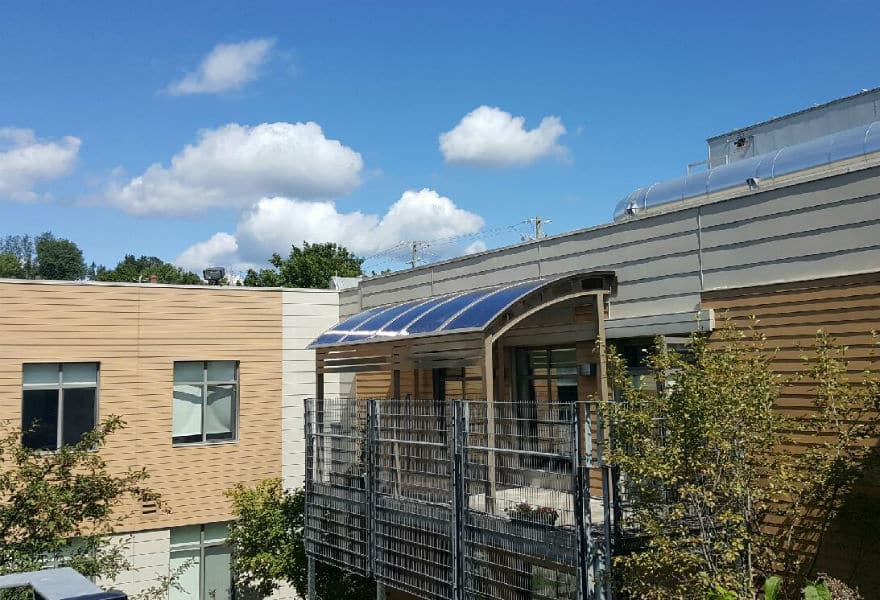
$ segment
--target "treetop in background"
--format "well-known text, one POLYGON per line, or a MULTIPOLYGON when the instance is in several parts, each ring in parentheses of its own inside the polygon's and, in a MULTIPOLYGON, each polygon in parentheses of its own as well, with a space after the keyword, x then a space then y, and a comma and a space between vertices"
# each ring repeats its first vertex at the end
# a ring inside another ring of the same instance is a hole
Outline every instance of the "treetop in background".
POLYGON ((93 278, 99 281, 132 282, 148 281, 151 275, 157 275, 158 283, 169 284, 188 284, 197 285, 202 283, 201 278, 197 275, 165 262, 154 256, 142 256, 137 258, 132 254, 128 254, 112 270, 102 266, 94 267, 93 278))
POLYGON ((66 239, 57 239, 51 234, 45 234, 36 240, 37 272, 42 279, 51 280, 76 280, 84 278, 86 274, 86 267, 81 250, 76 243, 66 239))
POLYGON ((10 235, 0 239, 0 277, 32 279, 39 278, 50 280, 73 280, 82 279, 87 273, 81 249, 73 241, 57 238, 49 231, 34 237, 27 235, 10 235))
MULTIPOLYGON (((63 280, 76 280, 87 279, 110 282, 143 282, 155 275, 158 283, 198 285, 204 283, 199 275, 183 269, 154 256, 127 254, 113 269, 93 263, 86 268, 81 249, 72 241, 55 237, 52 233, 46 232, 37 236, 23 235, 9 235, 0 239, 0 278, 63 280)), ((243 283, 247 286, 255 287, 330 288, 331 277, 361 277, 364 259, 356 256, 347 249, 332 242, 311 244, 305 241, 301 248, 292 245, 289 255, 285 258, 276 252, 268 259, 273 268, 256 270, 249 269, 243 283)))
POLYGON ((275 269, 262 269, 258 272, 249 268, 243 285, 257 287, 284 287, 325 289, 330 287, 330 281, 332 276, 347 277, 361 276, 364 259, 356 256, 343 247, 331 242, 312 244, 304 241, 302 249, 292 246, 289 256, 285 259, 275 252, 269 260, 275 269))

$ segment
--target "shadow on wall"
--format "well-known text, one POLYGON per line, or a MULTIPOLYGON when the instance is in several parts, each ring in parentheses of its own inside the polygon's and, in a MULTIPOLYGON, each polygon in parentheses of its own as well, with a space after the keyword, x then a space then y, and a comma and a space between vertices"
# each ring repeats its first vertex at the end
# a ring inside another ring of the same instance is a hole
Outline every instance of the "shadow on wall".
POLYGON ((844 581, 852 587, 858 587, 864 599, 880 598, 880 556, 880 447, 875 447, 867 459, 865 472, 842 508, 819 551, 815 571, 825 573, 844 581))

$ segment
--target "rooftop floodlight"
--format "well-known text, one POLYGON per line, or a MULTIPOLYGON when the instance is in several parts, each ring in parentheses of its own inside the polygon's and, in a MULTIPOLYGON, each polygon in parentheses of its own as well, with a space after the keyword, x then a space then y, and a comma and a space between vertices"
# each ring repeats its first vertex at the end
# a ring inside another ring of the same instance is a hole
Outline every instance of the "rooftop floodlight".
POLYGON ((636 202, 632 201, 628 205, 625 210, 625 214, 629 216, 634 216, 638 214, 640 208, 636 202))
POLYGON ((225 268, 221 267, 212 267, 203 270, 203 274, 204 278, 208 283, 210 285, 219 285, 220 281, 225 277, 225 268))

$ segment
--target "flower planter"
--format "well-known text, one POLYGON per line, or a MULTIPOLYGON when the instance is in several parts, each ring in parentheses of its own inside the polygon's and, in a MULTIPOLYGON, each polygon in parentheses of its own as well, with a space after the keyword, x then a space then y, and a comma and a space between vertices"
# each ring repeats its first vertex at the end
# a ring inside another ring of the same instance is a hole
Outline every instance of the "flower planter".
POLYGON ((511 521, 518 524, 522 524, 535 525, 550 528, 554 528, 558 517, 558 515, 552 514, 527 514, 525 515, 510 515, 511 521))
POLYGON ((513 523, 517 523, 549 528, 553 528, 559 516, 558 511, 552 507, 538 506, 533 506, 524 501, 514 506, 504 510, 513 523))

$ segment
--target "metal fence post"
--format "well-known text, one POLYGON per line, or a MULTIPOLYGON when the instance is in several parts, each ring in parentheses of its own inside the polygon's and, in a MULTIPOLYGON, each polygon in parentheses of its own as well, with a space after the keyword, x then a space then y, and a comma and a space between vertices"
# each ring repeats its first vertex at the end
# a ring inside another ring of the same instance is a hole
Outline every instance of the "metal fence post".
POLYGON ((612 600, 612 586, 611 571, 612 567, 611 540, 612 535, 610 517, 612 508, 610 496, 612 492, 610 467, 605 464, 603 455, 605 442, 604 429, 604 423, 601 404, 597 408, 597 462, 601 471, 603 498, 603 556, 604 570, 602 578, 602 585, 604 592, 604 600, 612 600))
POLYGON ((312 423, 312 411, 311 407, 312 399, 306 399, 304 402, 304 435, 306 444, 305 453, 305 470, 304 477, 307 506, 310 488, 314 476, 313 472, 314 466, 314 455, 312 423))
POLYGON ((468 405, 464 400, 453 401, 452 454, 453 514, 451 531, 452 537, 451 542, 453 565, 453 600, 465 600, 465 529, 466 525, 465 512, 467 508, 466 483, 466 445, 468 426, 468 405))
POLYGON ((317 600, 316 587, 315 559, 310 556, 307 559, 307 600, 317 600))
POLYGON ((369 574, 374 577, 376 576, 376 562, 377 547, 375 520, 376 506, 376 499, 375 482, 376 478, 375 467, 375 457, 377 452, 379 420, 379 407, 377 399, 367 400, 367 409, 366 424, 363 442, 366 446, 364 471, 365 485, 365 523, 368 533, 369 543, 367 549, 367 566, 369 574))
MULTIPOLYGON (((313 500, 312 496, 313 490, 315 452, 312 420, 314 412, 313 399, 307 398, 304 403, 304 433, 306 444, 304 483, 305 496, 304 501, 304 520, 303 543, 308 554, 309 525, 310 505, 313 500)), ((313 557, 307 556, 307 600, 316 600, 315 585, 315 561, 313 557)))
POLYGON ((589 493, 589 465, 592 458, 592 435, 588 404, 575 404, 572 419, 572 435, 574 442, 572 465, 573 493, 577 548, 577 571, 578 583, 577 596, 578 600, 592 600, 594 596, 595 581, 592 566, 592 530, 589 493))

